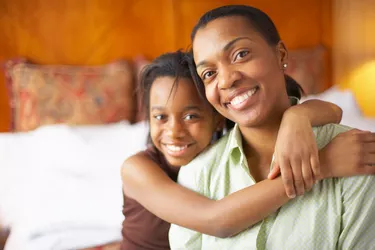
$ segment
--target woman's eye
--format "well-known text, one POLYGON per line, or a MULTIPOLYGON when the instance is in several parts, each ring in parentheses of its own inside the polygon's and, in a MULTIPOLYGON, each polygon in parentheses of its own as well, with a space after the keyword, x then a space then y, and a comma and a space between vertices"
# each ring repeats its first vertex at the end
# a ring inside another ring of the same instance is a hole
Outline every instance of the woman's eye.
POLYGON ((154 115, 154 117, 153 115, 154 119, 158 120, 162 120, 165 119, 165 115, 154 115))
POLYGON ((213 71, 208 71, 204 73, 202 77, 203 80, 210 78, 213 74, 214 75, 215 72, 213 71))
POLYGON ((241 51, 236 55, 235 60, 236 61, 239 59, 241 59, 248 55, 249 53, 249 51, 243 50, 245 51, 241 51))

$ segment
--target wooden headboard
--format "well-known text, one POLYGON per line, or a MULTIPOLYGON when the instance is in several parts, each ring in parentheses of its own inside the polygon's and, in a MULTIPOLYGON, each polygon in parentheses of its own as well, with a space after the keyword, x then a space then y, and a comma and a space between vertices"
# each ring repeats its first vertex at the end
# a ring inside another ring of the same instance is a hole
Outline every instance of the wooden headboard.
MULTIPOLYGON (((197 20, 205 11, 221 5, 232 4, 247 4, 260 8, 270 15, 275 22, 286 45, 291 49, 310 47, 321 44, 327 48, 329 55, 332 45, 332 2, 327 0, 287 0, 283 1, 265 0, 244 0, 240 1, 220 0, 81 0, 61 0, 57 1, 45 0, 0 0, 0 64, 8 59, 23 56, 37 63, 48 64, 93 65, 107 63, 120 58, 131 59, 138 55, 143 55, 152 58, 164 52, 188 47, 190 40, 190 31, 197 20)), ((7 131, 10 123, 10 112, 3 74, 0 73, 0 131, 7 131)))

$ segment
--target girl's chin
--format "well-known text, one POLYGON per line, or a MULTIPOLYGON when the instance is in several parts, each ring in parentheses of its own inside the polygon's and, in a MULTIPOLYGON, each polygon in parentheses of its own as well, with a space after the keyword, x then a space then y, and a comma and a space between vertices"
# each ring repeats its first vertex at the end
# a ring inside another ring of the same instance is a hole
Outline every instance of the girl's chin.
POLYGON ((167 157, 167 160, 170 165, 174 167, 179 167, 185 165, 186 165, 193 159, 187 158, 180 158, 170 157, 171 156, 167 157))

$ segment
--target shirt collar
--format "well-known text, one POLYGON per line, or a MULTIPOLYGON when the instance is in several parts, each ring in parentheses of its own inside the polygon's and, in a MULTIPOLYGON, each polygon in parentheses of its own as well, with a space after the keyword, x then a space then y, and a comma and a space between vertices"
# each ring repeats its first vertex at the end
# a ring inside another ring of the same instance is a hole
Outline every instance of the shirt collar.
MULTIPOLYGON (((242 163, 246 157, 243 150, 242 137, 242 136, 241 132, 237 123, 236 123, 232 130, 229 133, 228 137, 227 152, 224 156, 227 160, 228 161, 231 156, 234 156, 234 154, 240 154, 240 162, 242 163)), ((300 101, 299 98, 293 96, 289 96, 289 100, 292 106, 297 105, 301 102, 300 101)), ((274 161, 274 156, 273 154, 271 163, 270 170, 272 170, 274 161)))
MULTIPOLYGON (((239 128, 238 124, 235 124, 234 128, 230 131, 228 137, 227 152, 224 156, 227 160, 228 162, 231 157, 235 157, 235 154, 239 154, 240 160, 239 162, 242 163, 246 158, 246 156, 243 149, 242 136, 241 132, 239 128)), ((273 164, 275 159, 273 154, 270 167, 270 172, 273 168, 274 164, 273 164)), ((247 165, 247 161, 246 164, 244 165, 247 165)))
POLYGON ((245 155, 243 149, 242 139, 242 135, 240 130, 238 124, 235 124, 234 128, 230 131, 228 136, 227 153, 225 156, 226 156, 227 160, 229 160, 229 158, 235 154, 240 154, 240 162, 244 162, 242 161, 245 159, 245 155))

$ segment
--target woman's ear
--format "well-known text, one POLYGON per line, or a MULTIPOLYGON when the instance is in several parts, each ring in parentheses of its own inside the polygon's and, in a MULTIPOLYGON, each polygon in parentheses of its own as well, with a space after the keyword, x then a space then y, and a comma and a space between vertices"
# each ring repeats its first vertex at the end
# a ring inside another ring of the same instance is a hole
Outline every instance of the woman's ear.
POLYGON ((283 70, 285 70, 288 63, 288 51, 283 41, 281 41, 277 44, 276 48, 278 57, 279 68, 283 70))

